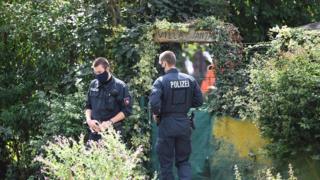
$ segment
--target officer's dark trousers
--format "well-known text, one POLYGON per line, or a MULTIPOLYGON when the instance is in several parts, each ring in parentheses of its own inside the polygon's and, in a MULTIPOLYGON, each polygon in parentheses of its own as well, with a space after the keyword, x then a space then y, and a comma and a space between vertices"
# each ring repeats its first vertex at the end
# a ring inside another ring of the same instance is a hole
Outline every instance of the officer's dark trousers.
POLYGON ((157 152, 160 164, 160 180, 170 180, 174 179, 173 170, 173 163, 175 160, 175 166, 177 167, 179 179, 182 180, 187 180, 191 179, 191 166, 188 161, 191 153, 191 129, 189 120, 187 116, 179 117, 174 117, 171 116, 167 117, 162 117, 159 126, 158 137, 156 147, 157 152))

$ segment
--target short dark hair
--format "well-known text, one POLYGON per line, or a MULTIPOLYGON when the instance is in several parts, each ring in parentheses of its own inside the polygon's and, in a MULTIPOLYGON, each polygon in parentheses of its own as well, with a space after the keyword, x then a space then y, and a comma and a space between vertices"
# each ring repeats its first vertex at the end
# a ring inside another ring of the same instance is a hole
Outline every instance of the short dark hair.
POLYGON ((100 65, 101 65, 105 68, 110 67, 109 61, 105 58, 103 57, 99 57, 95 59, 92 64, 92 68, 95 67, 99 66, 100 65))
POLYGON ((165 51, 161 53, 159 57, 159 61, 165 61, 170 65, 175 65, 176 63, 176 58, 175 54, 171 51, 165 51))

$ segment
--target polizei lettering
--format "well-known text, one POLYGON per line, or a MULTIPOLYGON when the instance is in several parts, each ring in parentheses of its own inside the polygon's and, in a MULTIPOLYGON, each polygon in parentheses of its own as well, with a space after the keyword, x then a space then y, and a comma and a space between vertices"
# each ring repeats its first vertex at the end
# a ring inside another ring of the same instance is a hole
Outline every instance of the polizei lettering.
POLYGON ((184 80, 180 81, 170 81, 170 84, 171 88, 186 88, 190 87, 190 84, 188 80, 184 80))

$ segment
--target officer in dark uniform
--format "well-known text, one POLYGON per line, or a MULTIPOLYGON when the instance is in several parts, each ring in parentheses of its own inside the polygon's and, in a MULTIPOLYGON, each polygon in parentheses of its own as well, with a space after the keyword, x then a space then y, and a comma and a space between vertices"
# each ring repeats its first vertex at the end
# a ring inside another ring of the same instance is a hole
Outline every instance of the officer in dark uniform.
POLYGON ((128 91, 127 85, 122 81, 114 77, 110 72, 110 66, 108 60, 102 57, 98 57, 100 58, 95 59, 92 66, 96 78, 91 81, 89 90, 87 96, 86 106, 85 109, 86 121, 89 127, 90 131, 89 136, 89 140, 98 141, 101 137, 100 133, 106 129, 110 126, 113 126, 116 131, 122 131, 122 126, 121 121, 131 114, 132 110, 132 106, 131 97, 128 91))
POLYGON ((190 120, 187 114, 191 107, 200 107, 203 103, 203 99, 201 91, 197 82, 193 77, 183 73, 181 73, 175 68, 176 60, 175 54, 170 51, 164 51, 159 57, 159 63, 164 69, 166 73, 165 75, 158 78, 153 85, 151 94, 149 98, 153 116, 158 125, 158 136, 156 148, 160 164, 160 179, 170 180, 174 179, 172 168, 174 159, 177 168, 179 179, 183 180, 187 180, 191 179, 191 166, 188 161, 191 153, 191 125, 190 120))

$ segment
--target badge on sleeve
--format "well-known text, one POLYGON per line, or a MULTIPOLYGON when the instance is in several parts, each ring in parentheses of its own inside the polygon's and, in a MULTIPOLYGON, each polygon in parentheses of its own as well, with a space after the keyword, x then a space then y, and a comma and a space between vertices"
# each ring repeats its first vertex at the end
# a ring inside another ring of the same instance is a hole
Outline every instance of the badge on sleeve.
POLYGON ((124 98, 124 102, 125 106, 128 106, 130 103, 130 99, 131 98, 128 97, 124 98))

